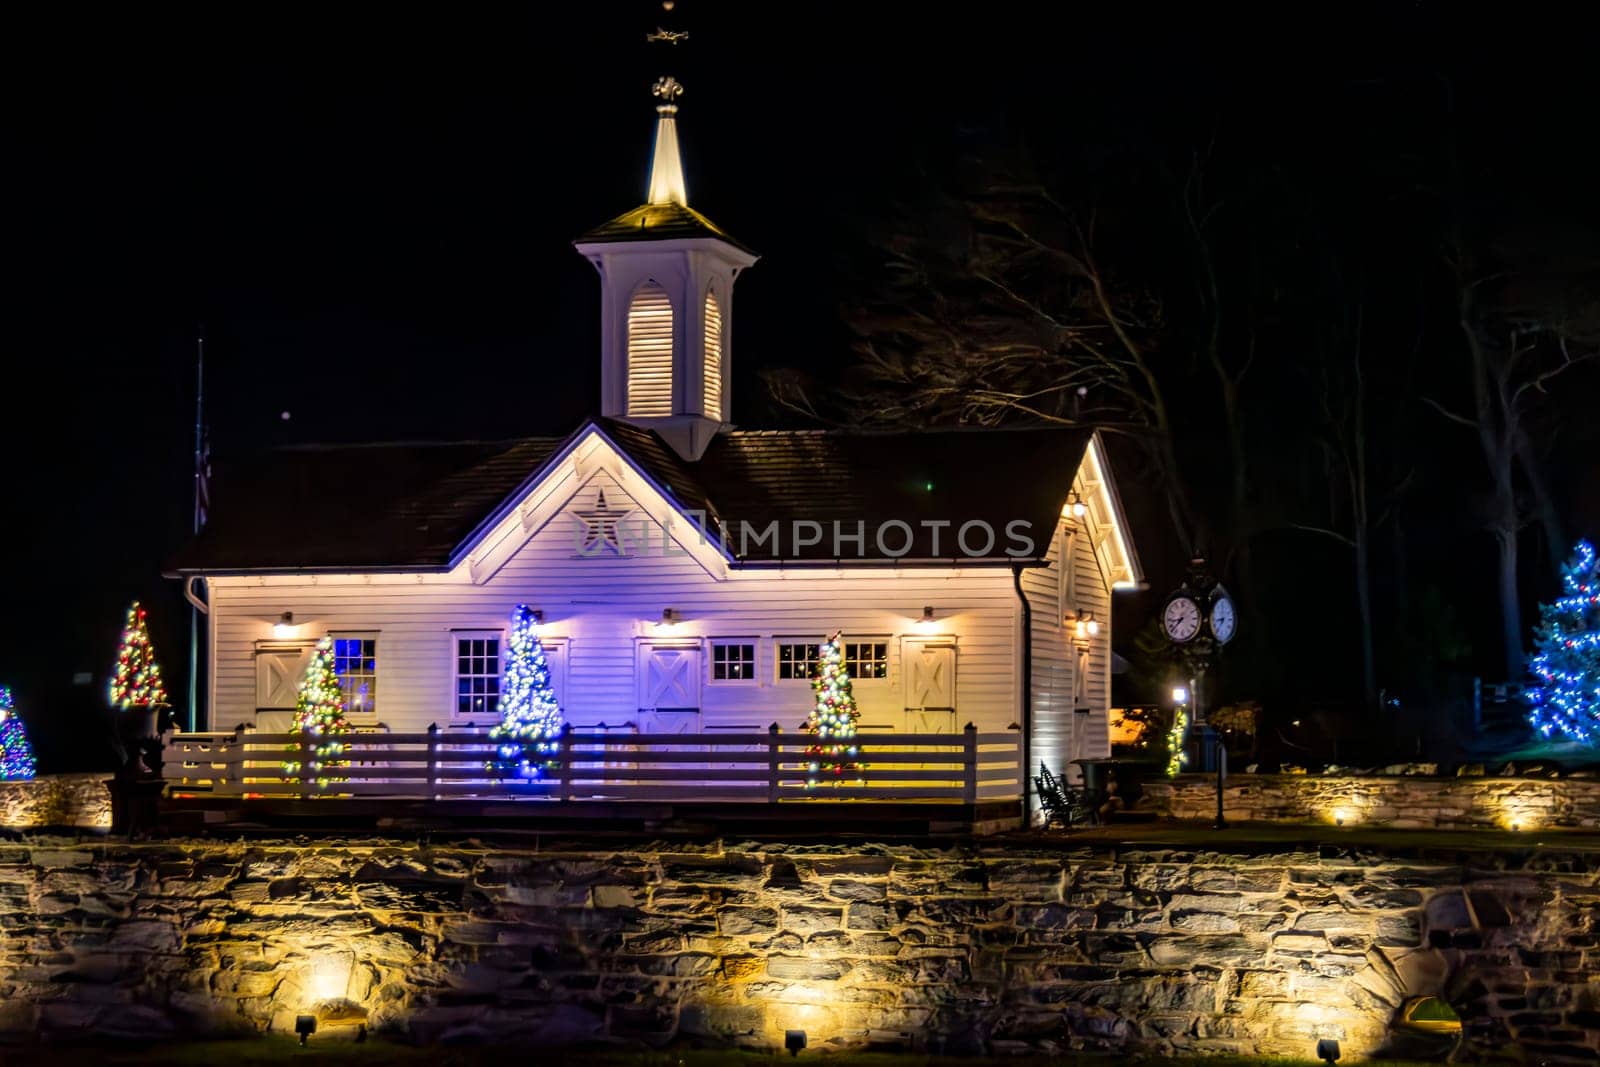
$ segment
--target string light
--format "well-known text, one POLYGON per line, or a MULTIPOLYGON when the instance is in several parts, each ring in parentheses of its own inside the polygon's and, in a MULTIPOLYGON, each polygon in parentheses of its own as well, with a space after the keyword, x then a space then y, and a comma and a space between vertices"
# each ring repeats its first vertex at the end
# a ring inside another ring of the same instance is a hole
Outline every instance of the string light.
POLYGON ((1188 762, 1186 743, 1189 720, 1187 700, 1188 696, 1187 688, 1175 687, 1173 691, 1174 698, 1177 702, 1174 712, 1173 721, 1167 736, 1168 751, 1169 755, 1165 774, 1169 777, 1175 777, 1188 762))
POLYGON ((815 697, 815 705, 808 718, 806 729, 816 740, 806 748, 807 772, 807 788, 813 788, 822 781, 839 782, 847 771, 858 770, 863 766, 856 761, 859 751, 854 742, 859 715, 852 692, 849 674, 844 665, 840 632, 820 646, 818 669, 812 681, 815 697))
POLYGON ((11 690, 6 687, 0 687, 0 780, 24 780, 33 778, 36 770, 35 760, 23 723, 15 710, 11 690))
POLYGON ((515 609, 500 697, 502 722, 490 731, 491 739, 499 742, 495 760, 488 769, 501 775, 535 779, 557 764, 547 758, 558 752, 562 721, 561 710, 555 697, 545 650, 540 637, 538 614, 526 605, 518 605, 515 609))
POLYGON ((284 773, 290 777, 307 777, 314 780, 319 788, 326 789, 332 782, 345 780, 329 772, 348 764, 343 758, 347 749, 343 739, 349 732, 344 691, 335 665, 333 639, 325 637, 316 646, 298 691, 295 715, 288 733, 306 739, 290 748, 291 758, 283 763, 284 773))
POLYGON ((113 706, 125 711, 132 707, 163 707, 168 705, 167 695, 148 631, 146 612, 136 600, 128 610, 110 690, 110 701, 113 706))
POLYGON ((1536 651, 1528 666, 1538 684, 1527 689, 1523 697, 1530 704, 1529 723, 1546 739, 1558 737, 1591 745, 1600 739, 1600 568, 1594 547, 1586 540, 1577 543, 1573 557, 1563 566, 1563 596, 1540 607, 1541 620, 1534 632, 1536 651))

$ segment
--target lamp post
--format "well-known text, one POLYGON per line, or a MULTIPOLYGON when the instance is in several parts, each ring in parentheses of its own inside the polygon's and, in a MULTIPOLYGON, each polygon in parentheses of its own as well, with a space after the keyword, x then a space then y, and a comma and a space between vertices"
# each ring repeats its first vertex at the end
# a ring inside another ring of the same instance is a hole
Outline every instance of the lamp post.
POLYGON ((1217 829, 1225 829, 1224 794, 1226 775, 1226 750, 1221 734, 1209 725, 1202 700, 1206 674, 1223 646, 1231 640, 1236 630, 1236 615, 1231 597, 1216 578, 1203 558, 1196 556, 1190 562, 1188 574, 1180 585, 1168 598, 1162 610, 1162 626, 1169 640, 1180 649, 1190 669, 1189 695, 1192 702, 1194 724, 1200 731, 1202 749, 1209 734, 1216 766, 1217 829))

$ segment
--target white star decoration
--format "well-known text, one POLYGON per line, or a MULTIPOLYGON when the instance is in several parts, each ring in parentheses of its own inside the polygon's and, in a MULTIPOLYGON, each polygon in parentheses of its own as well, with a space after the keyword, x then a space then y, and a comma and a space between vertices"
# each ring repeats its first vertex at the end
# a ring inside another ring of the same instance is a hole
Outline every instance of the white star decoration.
POLYGON ((598 555, 609 551, 619 556, 626 554, 619 525, 635 509, 615 510, 608 508, 603 489, 597 492, 595 508, 589 510, 572 512, 580 525, 577 535, 577 546, 580 554, 588 556, 598 555))

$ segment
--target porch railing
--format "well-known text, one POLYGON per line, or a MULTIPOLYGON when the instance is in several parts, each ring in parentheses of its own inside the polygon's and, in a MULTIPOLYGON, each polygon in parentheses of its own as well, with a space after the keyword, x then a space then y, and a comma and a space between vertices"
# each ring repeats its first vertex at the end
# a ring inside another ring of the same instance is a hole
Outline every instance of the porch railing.
POLYGON ((857 767, 840 775, 808 773, 808 734, 783 734, 775 725, 766 732, 707 734, 644 734, 565 730, 535 779, 507 777, 488 770, 497 748, 482 732, 447 732, 433 726, 419 733, 352 732, 341 739, 346 748, 337 765, 324 769, 325 786, 307 772, 289 772, 285 763, 309 763, 303 736, 246 732, 168 734, 164 742, 164 776, 169 794, 274 798, 349 797, 532 799, 554 801, 716 801, 770 803, 806 799, 974 802, 1018 798, 1022 793, 1021 737, 1017 729, 983 734, 971 725, 958 734, 857 734, 857 767))

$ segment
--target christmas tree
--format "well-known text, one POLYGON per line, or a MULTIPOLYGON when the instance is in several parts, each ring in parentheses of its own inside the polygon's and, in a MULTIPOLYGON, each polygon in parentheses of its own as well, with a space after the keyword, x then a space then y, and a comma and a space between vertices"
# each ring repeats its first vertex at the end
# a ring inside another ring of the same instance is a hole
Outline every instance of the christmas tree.
POLYGON ((842 633, 837 633, 819 648, 819 669, 812 680, 816 702, 805 727, 816 739, 807 749, 808 788, 816 786, 819 781, 838 781, 846 771, 859 769, 854 759, 859 753, 854 741, 859 714, 852 694, 851 681, 843 662, 842 633))
POLYGON ((33 778, 35 773, 35 761, 24 725, 15 710, 10 690, 0 686, 0 780, 21 780, 33 778))
POLYGON ((125 711, 134 707, 165 707, 169 703, 148 631, 146 612, 136 600, 128 610, 110 690, 110 699, 113 706, 125 711))
POLYGON ((1540 607, 1541 620, 1534 630, 1536 651, 1528 667, 1537 682, 1524 693, 1530 707, 1529 721, 1544 738, 1573 741, 1591 745, 1600 743, 1600 568, 1594 547, 1588 541, 1579 541, 1572 558, 1563 566, 1563 596, 1540 607))
POLYGON ((336 779, 328 771, 346 765, 341 758, 346 750, 343 738, 350 730, 345 717, 345 698, 334 662, 332 638, 323 638, 316 646, 298 691, 295 716, 288 732, 293 735, 303 735, 303 740, 290 748, 291 757, 283 765, 286 776, 311 778, 323 789, 336 779))
POLYGON ((491 731, 490 737, 498 743, 496 758, 489 768, 502 775, 536 779, 553 763, 548 757, 559 751, 558 739, 563 726, 560 709, 552 689, 549 666, 539 632, 538 616, 526 605, 518 605, 513 613, 513 624, 500 694, 502 722, 491 731))

